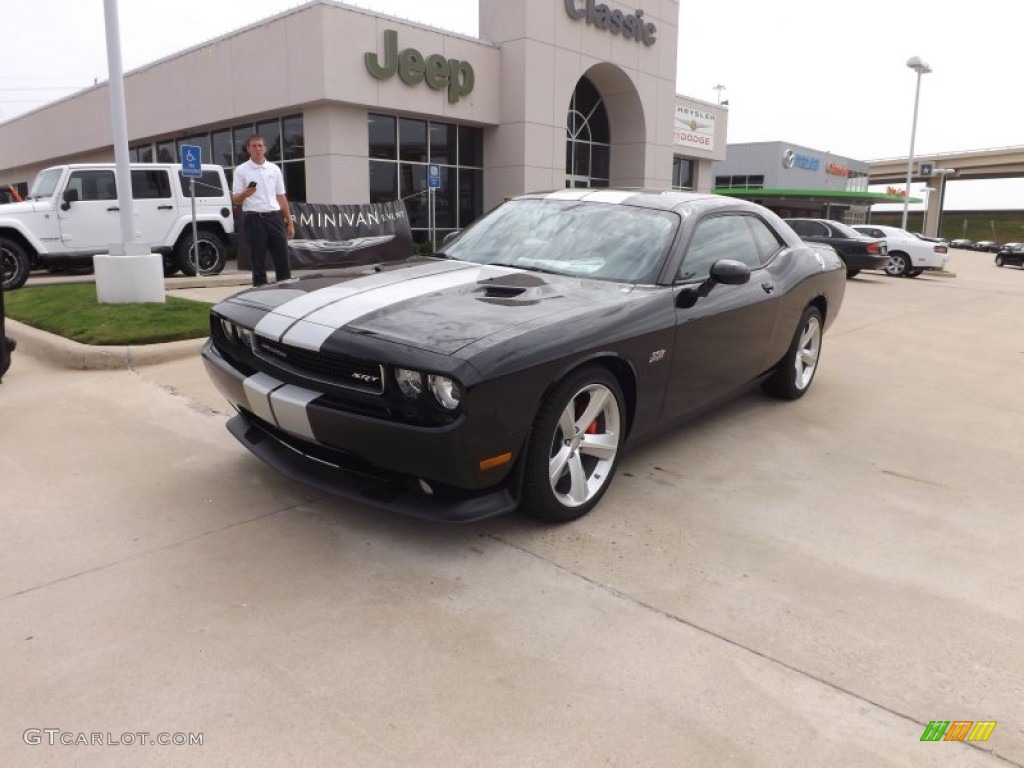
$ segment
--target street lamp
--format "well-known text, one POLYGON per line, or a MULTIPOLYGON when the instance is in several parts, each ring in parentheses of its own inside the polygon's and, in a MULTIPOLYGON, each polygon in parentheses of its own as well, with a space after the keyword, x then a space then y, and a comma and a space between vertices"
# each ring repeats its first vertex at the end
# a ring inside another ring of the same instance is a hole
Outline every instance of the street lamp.
POLYGON ((718 91, 718 105, 723 105, 722 96, 722 91, 726 90, 726 86, 721 84, 717 85, 712 89, 718 91))
POLYGON ((910 148, 908 159, 906 182, 906 193, 902 217, 902 228, 906 229, 907 223, 910 189, 912 177, 915 139, 921 76, 932 71, 930 67, 919 57, 915 56, 906 61, 906 66, 917 72, 917 76, 911 137, 910 148))

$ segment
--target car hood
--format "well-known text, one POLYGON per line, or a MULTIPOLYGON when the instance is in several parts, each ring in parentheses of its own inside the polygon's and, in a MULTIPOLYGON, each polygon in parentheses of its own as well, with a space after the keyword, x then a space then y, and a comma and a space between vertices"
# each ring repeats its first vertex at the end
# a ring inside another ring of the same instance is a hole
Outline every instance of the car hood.
POLYGON ((370 336, 450 356, 468 345, 499 333, 505 338, 532 327, 538 319, 594 311, 595 307, 626 300, 634 285, 454 261, 432 261, 345 280, 327 279, 298 280, 244 292, 228 300, 233 303, 257 306, 267 311, 254 329, 259 336, 301 348, 320 351, 332 336, 348 333, 370 336))
POLYGON ((49 210, 51 207, 50 199, 44 200, 16 202, 0 204, 0 217, 8 215, 22 215, 42 210, 49 210))

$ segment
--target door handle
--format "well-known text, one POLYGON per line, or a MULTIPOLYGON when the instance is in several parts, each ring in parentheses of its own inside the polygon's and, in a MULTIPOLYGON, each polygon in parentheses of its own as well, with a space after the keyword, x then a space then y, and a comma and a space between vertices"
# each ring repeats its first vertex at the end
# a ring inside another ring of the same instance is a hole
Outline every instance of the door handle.
POLYGON ((761 286, 764 291, 768 294, 772 293, 775 289, 775 283, 771 281, 765 281, 767 282, 762 282, 761 286))
POLYGON ((174 206, 168 205, 160 205, 159 207, 158 205, 158 210, 172 210, 174 206))
POLYGON ((108 207, 107 210, 108 212, 115 211, 119 211, 119 207, 117 206, 111 206, 113 207, 108 207))

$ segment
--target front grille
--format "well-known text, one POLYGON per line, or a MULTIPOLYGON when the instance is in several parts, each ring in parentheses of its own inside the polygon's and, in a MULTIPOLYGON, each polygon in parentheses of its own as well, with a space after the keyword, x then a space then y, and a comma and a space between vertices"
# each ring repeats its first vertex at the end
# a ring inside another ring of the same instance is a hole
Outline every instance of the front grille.
POLYGON ((255 337, 255 354, 261 359, 276 366, 300 375, 328 384, 374 394, 381 394, 384 390, 384 372, 381 364, 358 360, 335 354, 309 350, 287 345, 260 337, 255 337))

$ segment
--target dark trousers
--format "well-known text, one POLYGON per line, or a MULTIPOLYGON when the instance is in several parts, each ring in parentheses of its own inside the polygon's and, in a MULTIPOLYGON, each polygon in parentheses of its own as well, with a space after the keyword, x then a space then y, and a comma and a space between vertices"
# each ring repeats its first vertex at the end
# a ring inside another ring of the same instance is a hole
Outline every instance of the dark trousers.
POLYGON ((269 250, 274 267, 276 281, 288 280, 291 276, 288 255, 287 236, 281 212, 264 213, 247 212, 244 217, 244 227, 252 264, 253 286, 267 284, 266 255, 269 250))

